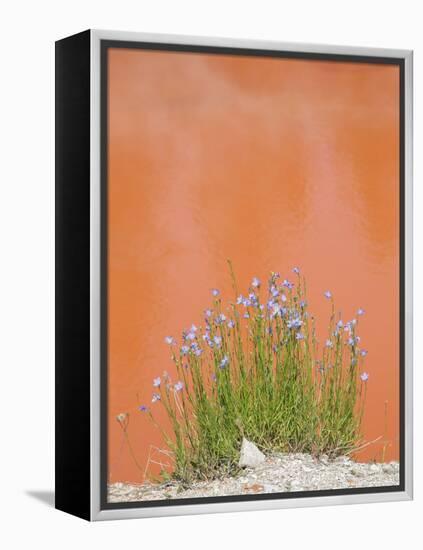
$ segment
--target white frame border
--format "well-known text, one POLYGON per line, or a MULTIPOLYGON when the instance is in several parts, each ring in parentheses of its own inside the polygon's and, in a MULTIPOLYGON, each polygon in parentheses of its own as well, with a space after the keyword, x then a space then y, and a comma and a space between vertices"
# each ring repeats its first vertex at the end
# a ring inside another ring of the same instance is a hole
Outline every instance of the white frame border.
POLYGON ((413 51, 407 50, 372 48, 233 39, 99 30, 91 30, 91 63, 90 178, 91 182, 90 257, 90 328, 91 332, 90 357, 91 409, 90 413, 91 429, 91 520, 103 520, 244 511, 254 511, 286 508, 412 500, 413 496, 413 289, 412 261, 413 243, 412 237, 413 193, 412 183, 413 147, 412 111, 413 107, 413 51), (100 510, 100 503, 100 304, 100 86, 100 40, 111 40, 224 47, 264 49, 313 53, 390 57, 405 60, 404 83, 405 117, 405 197, 405 358, 405 473, 406 483, 404 491, 281 499, 178 505, 100 510))

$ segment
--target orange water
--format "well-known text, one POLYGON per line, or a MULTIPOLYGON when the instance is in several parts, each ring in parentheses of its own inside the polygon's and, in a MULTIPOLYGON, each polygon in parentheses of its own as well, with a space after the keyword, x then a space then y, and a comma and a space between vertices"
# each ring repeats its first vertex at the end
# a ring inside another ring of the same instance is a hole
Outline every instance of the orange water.
MULTIPOLYGON (((379 65, 112 49, 109 55, 109 417, 109 480, 141 481, 143 473, 135 466, 115 416, 122 412, 129 412, 128 432, 142 471, 150 451, 157 462, 166 459, 152 447, 163 447, 161 436, 137 407, 141 402, 151 406, 152 378, 173 369, 164 335, 177 335, 192 323, 201 323, 203 309, 209 305, 211 287, 219 287, 225 297, 232 297, 225 258, 233 261, 241 286, 247 287, 253 275, 265 280, 272 269, 290 277, 291 268, 298 265, 307 278, 310 309, 326 323, 330 308, 321 293, 330 288, 345 320, 353 317, 359 306, 367 310, 359 325, 363 345, 369 352, 365 369, 370 373, 363 429, 366 440, 384 437, 359 454, 360 460, 381 459, 398 459, 399 417, 399 307, 399 155, 399 68, 379 65)), ((166 422, 160 406, 156 407, 158 421, 166 422)))

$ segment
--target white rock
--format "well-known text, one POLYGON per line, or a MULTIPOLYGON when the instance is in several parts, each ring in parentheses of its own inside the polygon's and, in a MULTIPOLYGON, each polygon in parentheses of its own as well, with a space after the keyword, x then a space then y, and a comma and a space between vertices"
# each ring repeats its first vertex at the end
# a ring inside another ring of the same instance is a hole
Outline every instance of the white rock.
POLYGON ((249 441, 245 438, 243 438, 241 448, 239 461, 238 465, 241 467, 255 467, 264 462, 265 460, 265 456, 253 443, 249 441))
POLYGON ((397 471, 395 464, 389 463, 387 464, 383 464, 382 467, 383 472, 387 474, 395 474, 397 471))

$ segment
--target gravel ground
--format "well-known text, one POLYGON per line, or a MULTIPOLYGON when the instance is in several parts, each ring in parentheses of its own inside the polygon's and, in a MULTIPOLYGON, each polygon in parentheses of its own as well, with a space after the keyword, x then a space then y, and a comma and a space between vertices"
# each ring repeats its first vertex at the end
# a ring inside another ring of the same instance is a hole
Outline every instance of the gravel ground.
POLYGON ((216 480, 193 483, 190 488, 183 488, 178 482, 170 482, 162 484, 154 484, 147 482, 142 484, 114 483, 108 486, 108 502, 123 502, 170 499, 267 493, 276 493, 317 490, 365 487, 392 486, 399 484, 399 466, 398 462, 384 463, 358 463, 345 456, 330 460, 324 456, 317 458, 304 454, 280 454, 266 458, 265 462, 254 468, 246 468, 237 476, 216 480))

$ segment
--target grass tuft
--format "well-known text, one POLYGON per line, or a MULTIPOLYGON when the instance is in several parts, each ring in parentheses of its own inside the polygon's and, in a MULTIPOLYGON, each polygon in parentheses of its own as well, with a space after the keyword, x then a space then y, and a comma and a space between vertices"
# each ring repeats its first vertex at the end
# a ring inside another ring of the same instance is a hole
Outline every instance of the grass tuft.
MULTIPOLYGON (((254 277, 246 295, 240 295, 232 265, 228 261, 235 297, 225 308, 218 290, 212 290, 212 306, 205 311, 204 324, 185 331, 179 345, 173 337, 166 337, 179 378, 173 383, 167 373, 154 380, 153 407, 163 405, 170 420, 171 433, 165 433, 157 423, 150 407, 140 407, 161 430, 173 457, 172 476, 185 483, 200 479, 210 479, 236 473, 242 436, 252 441, 264 452, 300 452, 333 456, 351 453, 359 444, 368 374, 362 371, 364 358, 367 352, 359 347, 360 338, 356 335, 358 319, 344 323, 336 313, 332 294, 327 290, 322 298, 328 300, 329 310, 328 334, 324 344, 319 346, 315 329, 315 320, 308 310, 305 280, 294 267, 294 281, 282 280, 278 273, 271 273, 265 287, 254 277)), ((358 310, 359 317, 364 311, 358 310)))

